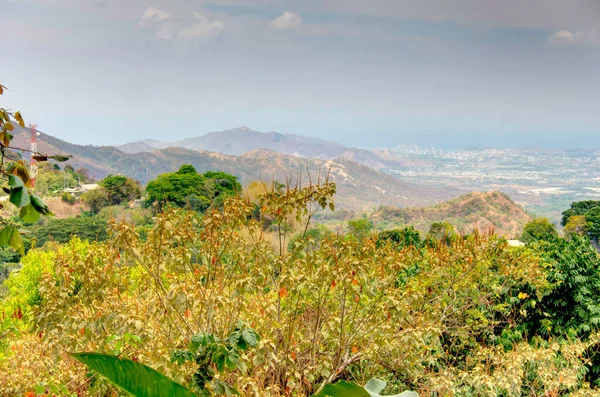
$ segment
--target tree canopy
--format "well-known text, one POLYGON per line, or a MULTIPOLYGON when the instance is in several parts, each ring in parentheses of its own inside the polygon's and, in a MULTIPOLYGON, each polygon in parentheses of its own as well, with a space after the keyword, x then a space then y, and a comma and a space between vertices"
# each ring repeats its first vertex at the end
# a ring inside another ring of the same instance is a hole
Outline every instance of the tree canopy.
POLYGON ((558 235, 555 226, 546 218, 537 218, 525 225, 521 240, 526 243, 542 240, 547 240, 558 235))
POLYGON ((600 201, 588 200, 584 200, 586 201, 573 202, 570 208, 566 210, 562 213, 561 225, 565 227, 569 220, 573 216, 580 215, 584 215, 591 209, 596 207, 600 207, 600 201))
POLYGON ((190 165, 183 165, 177 172, 161 174, 156 179, 149 182, 146 188, 146 204, 151 205, 156 202, 161 209, 166 203, 180 207, 189 207, 197 211, 205 211, 211 204, 218 205, 222 202, 224 198, 238 194, 241 190, 241 186, 236 177, 224 172, 217 172, 209 171, 202 174, 197 173, 194 167, 190 165))
POLYGON ((582 235, 587 234, 590 239, 597 241, 600 239, 600 201, 587 200, 585 201, 575 202, 571 204, 571 208, 563 212, 562 224, 566 233, 571 234, 576 233, 582 235))

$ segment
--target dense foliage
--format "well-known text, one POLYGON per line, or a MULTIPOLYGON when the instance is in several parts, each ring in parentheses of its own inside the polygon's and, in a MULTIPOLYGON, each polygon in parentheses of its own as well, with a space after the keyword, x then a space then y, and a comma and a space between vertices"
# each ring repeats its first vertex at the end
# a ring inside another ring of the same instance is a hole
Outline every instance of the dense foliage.
POLYGON ((595 201, 589 200, 587 201, 574 202, 569 209, 563 212, 562 223, 568 233, 571 234, 588 235, 592 240, 599 241, 600 239, 600 201, 595 201))
POLYGON ((35 242, 35 246, 42 246, 49 241, 54 241, 60 243, 67 243, 73 236, 77 236, 82 239, 92 241, 103 241, 108 238, 107 231, 107 221, 101 217, 97 216, 79 216, 79 217, 60 219, 49 219, 32 229, 30 234, 26 237, 30 241, 35 242))
POLYGON ((600 286, 600 258, 585 238, 562 239, 556 236, 521 247, 510 247, 504 239, 475 233, 462 237, 441 222, 423 241, 413 228, 351 238, 309 227, 316 210, 329 207, 336 187, 328 183, 299 189, 270 189, 251 200, 236 194, 203 214, 174 208, 159 214, 144 237, 132 222, 109 223, 110 239, 105 242, 89 242, 78 239, 33 250, 23 259, 23 268, 6 281, 8 292, 3 301, 0 328, 0 392, 15 395, 33 390, 62 395, 120 395, 120 391, 100 376, 92 376, 66 352, 92 352, 115 355, 144 363, 200 395, 305 396, 324 390, 324 386, 342 380, 363 384, 375 377, 387 382, 384 395, 415 389, 421 395, 593 395, 598 342, 598 298, 600 286))
POLYGON ((521 241, 528 243, 543 240, 548 240, 558 236, 555 226, 546 218, 537 218, 525 225, 523 233, 521 237, 521 241))
POLYGON ((209 171, 203 174, 198 174, 193 166, 189 165, 183 165, 177 172, 171 173, 161 174, 154 180, 149 182, 146 187, 146 201, 147 205, 152 205, 155 203, 161 208, 167 204, 171 204, 180 207, 187 207, 200 212, 204 211, 211 205, 221 205, 224 199, 241 192, 241 186, 235 176, 222 172, 215 172, 209 171))

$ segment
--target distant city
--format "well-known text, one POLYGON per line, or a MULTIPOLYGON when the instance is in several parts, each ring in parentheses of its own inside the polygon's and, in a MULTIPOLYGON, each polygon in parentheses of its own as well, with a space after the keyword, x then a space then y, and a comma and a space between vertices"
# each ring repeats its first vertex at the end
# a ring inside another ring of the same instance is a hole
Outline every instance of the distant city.
POLYGON ((424 185, 451 186, 467 190, 502 190, 536 214, 547 216, 556 221, 559 216, 559 208, 565 208, 565 203, 580 200, 600 198, 600 151, 575 151, 531 149, 485 149, 463 150, 442 150, 435 147, 424 147, 412 145, 401 145, 390 149, 378 151, 384 156, 403 160, 406 166, 402 168, 389 168, 382 171, 409 181, 424 185))

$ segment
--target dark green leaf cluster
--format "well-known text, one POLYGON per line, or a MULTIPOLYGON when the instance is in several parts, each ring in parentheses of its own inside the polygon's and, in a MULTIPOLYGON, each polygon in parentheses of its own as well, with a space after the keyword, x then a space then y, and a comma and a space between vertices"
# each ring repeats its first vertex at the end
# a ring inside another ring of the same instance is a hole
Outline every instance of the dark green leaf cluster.
POLYGON ((247 365, 242 356, 243 352, 249 349, 258 347, 260 339, 257 333, 251 328, 240 322, 227 338, 221 339, 214 335, 202 332, 193 336, 189 345, 188 349, 174 351, 171 356, 171 361, 178 364, 182 364, 186 362, 194 362, 199 366, 193 376, 193 386, 203 395, 207 395, 208 390, 212 389, 217 395, 238 395, 238 391, 223 381, 215 378, 215 371, 222 372, 226 370, 233 371, 238 370, 242 372, 246 371, 247 365))
POLYGON ((420 248, 423 243, 419 231, 412 226, 408 226, 400 229, 384 230, 378 234, 377 239, 379 245, 389 242, 396 246, 399 251, 407 247, 414 246, 412 247, 420 248))

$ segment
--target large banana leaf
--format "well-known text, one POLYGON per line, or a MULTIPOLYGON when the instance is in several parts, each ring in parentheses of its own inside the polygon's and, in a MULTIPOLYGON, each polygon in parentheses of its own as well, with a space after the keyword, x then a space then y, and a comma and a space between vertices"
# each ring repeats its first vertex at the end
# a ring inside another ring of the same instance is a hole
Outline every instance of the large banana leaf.
POLYGON ((137 397, 164 397, 168 396, 179 397, 197 397, 192 392, 148 366, 126 359, 117 358, 113 356, 93 353, 77 353, 70 356, 86 365, 91 369, 101 374, 117 386, 137 397))
POLYGON ((406 391, 399 394, 387 396, 383 396, 379 394, 385 389, 386 382, 376 379, 372 379, 363 387, 362 387, 353 383, 342 381, 335 384, 330 384, 325 386, 322 391, 312 397, 418 397, 417 393, 410 391, 406 391))

